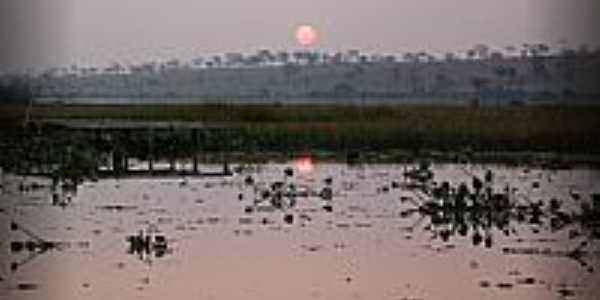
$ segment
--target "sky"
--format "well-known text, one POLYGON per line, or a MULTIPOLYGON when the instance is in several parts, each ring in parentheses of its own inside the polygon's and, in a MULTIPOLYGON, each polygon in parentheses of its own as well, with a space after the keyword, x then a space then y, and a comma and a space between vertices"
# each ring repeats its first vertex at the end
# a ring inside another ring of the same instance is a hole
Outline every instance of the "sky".
POLYGON ((555 45, 563 38, 573 46, 585 43, 592 45, 600 44, 594 33, 600 2, 595 0, 323 0, 85 0, 3 0, 0 5, 0 61, 4 65, 67 65, 72 64, 102 66, 114 62, 129 63, 176 58, 187 60, 194 57, 227 52, 251 53, 263 48, 292 50, 299 48, 294 38, 294 29, 303 23, 317 27, 321 38, 313 48, 317 50, 336 51, 359 49, 363 51, 394 54, 423 50, 435 53, 464 50, 478 43, 501 47, 529 42, 542 42, 555 45))

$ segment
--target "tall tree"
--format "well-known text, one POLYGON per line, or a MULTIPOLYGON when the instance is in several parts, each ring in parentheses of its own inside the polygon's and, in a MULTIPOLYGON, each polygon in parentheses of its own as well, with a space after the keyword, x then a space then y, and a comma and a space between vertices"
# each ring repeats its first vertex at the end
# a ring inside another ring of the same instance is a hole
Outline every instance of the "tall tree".
POLYGON ((284 50, 285 51, 279 51, 277 55, 277 59, 278 59, 280 63, 285 64, 287 64, 289 61, 290 56, 289 52, 284 50))

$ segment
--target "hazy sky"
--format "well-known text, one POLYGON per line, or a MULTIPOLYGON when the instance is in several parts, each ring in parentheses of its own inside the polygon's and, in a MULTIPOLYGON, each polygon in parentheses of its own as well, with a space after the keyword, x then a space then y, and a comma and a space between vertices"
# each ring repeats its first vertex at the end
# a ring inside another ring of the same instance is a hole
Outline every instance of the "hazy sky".
POLYGON ((596 0, 346 0, 92 0, 8 0, 11 4, 3 4, 0 23, 1 53, 5 56, 14 56, 10 61, 23 60, 29 62, 52 64, 106 65, 114 61, 129 63, 155 59, 162 60, 173 58, 189 59, 195 56, 235 51, 248 53, 262 48, 277 49, 295 49, 294 30, 297 25, 306 23, 314 25, 320 32, 322 38, 314 48, 333 51, 354 48, 372 52, 391 53, 419 50, 439 52, 463 50, 477 43, 486 43, 493 46, 520 45, 525 42, 543 42, 555 44, 563 37, 575 46, 582 43, 599 44, 594 36, 595 18, 600 11, 600 1, 596 0))

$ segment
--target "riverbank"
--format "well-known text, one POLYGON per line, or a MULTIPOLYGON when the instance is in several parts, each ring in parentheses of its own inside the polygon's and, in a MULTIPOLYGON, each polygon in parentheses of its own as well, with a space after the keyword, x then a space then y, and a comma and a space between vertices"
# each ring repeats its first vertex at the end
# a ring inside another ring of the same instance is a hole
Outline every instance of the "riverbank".
MULTIPOLYGON (((183 123, 194 122, 228 129, 212 133, 210 138, 202 143, 203 149, 210 151, 313 151, 346 151, 379 152, 394 149, 409 151, 466 152, 527 152, 571 154, 578 153, 589 155, 600 153, 600 106, 469 107, 459 106, 402 106, 296 105, 88 105, 35 105, 30 112, 30 120, 35 123, 51 120, 76 120, 80 123, 95 122, 101 120, 137 122, 164 122, 183 123)), ((7 132, 22 124, 26 109, 22 106, 2 105, 0 109, 0 123, 7 132)), ((175 129, 176 134, 186 135, 185 130, 175 129)))

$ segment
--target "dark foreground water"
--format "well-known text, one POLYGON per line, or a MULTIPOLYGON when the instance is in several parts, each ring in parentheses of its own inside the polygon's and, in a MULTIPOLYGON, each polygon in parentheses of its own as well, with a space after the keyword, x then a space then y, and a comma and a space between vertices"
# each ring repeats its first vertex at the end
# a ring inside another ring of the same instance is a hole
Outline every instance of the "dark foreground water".
POLYGON ((433 199, 425 190, 404 178, 405 165, 374 165, 351 167, 341 164, 314 164, 298 162, 287 165, 274 164, 250 166, 227 178, 110 179, 84 183, 75 191, 60 191, 53 197, 50 187, 32 187, 32 181, 46 186, 47 181, 2 174, 0 226, 5 237, 1 242, 0 299, 358 299, 598 299, 600 278, 600 244, 595 237, 599 229, 578 216, 600 190, 600 171, 584 169, 552 171, 513 167, 470 165, 433 165, 435 182, 449 181, 451 187, 465 181, 471 190, 472 175, 483 178, 486 170, 493 170, 493 192, 509 196, 512 208, 478 211, 469 210, 414 209, 433 199), (550 213, 547 207, 553 198, 561 202, 560 212, 572 217, 559 218, 560 213, 550 213))

